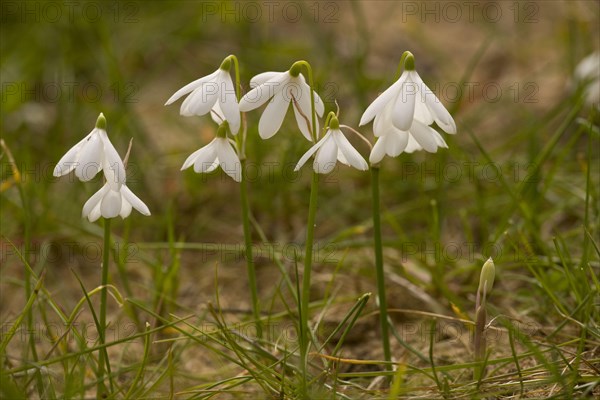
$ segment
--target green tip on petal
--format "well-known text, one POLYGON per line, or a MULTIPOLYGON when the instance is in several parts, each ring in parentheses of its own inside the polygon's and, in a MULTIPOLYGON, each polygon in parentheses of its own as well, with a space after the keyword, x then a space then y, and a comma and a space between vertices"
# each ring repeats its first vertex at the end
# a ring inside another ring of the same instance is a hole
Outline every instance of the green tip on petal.
POLYGON ((491 292, 495 277, 495 266, 492 258, 490 257, 484 264, 481 271, 480 280, 478 290, 483 296, 484 287, 486 295, 489 295, 491 292))
POLYGON ((227 71, 229 71, 231 66, 231 60, 229 56, 226 58, 225 58, 220 66, 220 69, 227 71))
POLYGON ((333 130, 335 130, 339 129, 340 124, 336 116, 332 116, 329 123, 329 128, 333 130))
POLYGON ((217 131, 217 137, 226 138, 227 136, 227 132, 229 129, 229 125, 227 121, 224 121, 219 127, 217 131))
POLYGON ((300 74, 302 66, 301 62, 297 62, 293 64, 289 71, 289 72, 291 76, 296 77, 300 74))
POLYGON ((95 127, 99 129, 106 130, 106 128, 107 124, 106 119, 103 114, 104 113, 100 113, 97 119, 95 127))
POLYGON ((409 52, 405 52, 406 56, 404 63, 405 70, 406 70, 410 71, 415 70, 415 63, 414 56, 409 52))

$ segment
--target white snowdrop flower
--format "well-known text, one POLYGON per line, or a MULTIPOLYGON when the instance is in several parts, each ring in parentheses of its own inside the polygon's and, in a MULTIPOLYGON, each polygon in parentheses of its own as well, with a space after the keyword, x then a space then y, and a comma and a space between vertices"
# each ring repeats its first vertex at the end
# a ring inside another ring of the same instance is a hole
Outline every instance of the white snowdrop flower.
MULTIPOLYGON (((362 115, 359 125, 365 125, 382 112, 391 102, 391 122, 397 128, 404 131, 409 130, 415 118, 426 125, 430 125, 435 121, 439 127, 447 133, 452 134, 456 133, 456 126, 454 120, 434 93, 428 88, 414 68, 414 58, 411 54, 406 57, 404 71, 398 80, 372 102, 362 115)), ((376 136, 381 136, 381 132, 374 130, 376 136)))
POLYGON ((574 77, 575 81, 585 86, 584 92, 585 102, 589 105, 597 104, 600 103, 600 52, 594 52, 580 61, 574 72, 574 77))
POLYGON ((227 57, 220 66, 218 70, 209 75, 194 81, 181 88, 168 99, 165 105, 169 105, 176 101, 183 96, 189 94, 180 107, 180 114, 184 116, 205 115, 216 108, 221 116, 228 121, 231 131, 234 135, 238 133, 241 124, 240 111, 232 79, 230 73, 231 62, 230 57, 227 57))
MULTIPOLYGON (((311 90, 300 70, 299 64, 294 64, 290 70, 283 72, 264 72, 252 78, 249 86, 254 88, 243 96, 239 104, 240 111, 245 112, 255 109, 268 102, 266 107, 260 119, 258 128, 261 138, 266 139, 270 138, 278 132, 282 125, 284 118, 291 103, 295 103, 293 107, 298 126, 303 135, 312 142, 311 126, 312 122, 311 109, 311 90)), ((318 116, 322 116, 324 112, 324 103, 314 90, 315 109, 318 116)), ((320 128, 316 119, 316 132, 320 128)))
POLYGON ((125 169, 123 163, 114 147, 108 138, 106 130, 106 120, 103 114, 100 113, 94 129, 82 140, 74 146, 60 159, 53 172, 54 176, 59 177, 69 173, 74 170, 77 177, 82 181, 90 181, 99 171, 103 170, 107 182, 112 188, 117 189, 125 182, 126 178, 125 169))
POLYGON ((363 125, 374 119, 373 132, 378 139, 371 152, 369 159, 372 164, 379 163, 385 155, 395 157, 404 152, 411 153, 417 150, 424 150, 428 152, 436 152, 439 147, 447 148, 447 144, 438 132, 429 126, 435 122, 445 133, 456 134, 456 125, 452 117, 432 91, 424 83, 414 68, 414 58, 410 52, 405 52, 404 64, 405 70, 397 81, 372 102, 362 115, 359 125, 363 125))
POLYGON ((406 132, 395 127, 391 120, 391 112, 393 104, 390 102, 384 109, 382 113, 376 116, 373 129, 378 137, 369 157, 369 162, 372 164, 380 163, 385 155, 395 157, 404 152, 411 153, 415 151, 424 149, 425 151, 435 153, 439 147, 446 148, 448 147, 445 141, 437 131, 421 122, 415 118, 412 123, 411 127, 406 132))
POLYGON ((145 203, 138 198, 124 183, 118 189, 114 189, 107 181, 100 190, 90 197, 83 207, 82 213, 82 217, 87 218, 92 223, 101 217, 108 218, 114 218, 120 215, 123 219, 129 216, 133 207, 145 216, 151 215, 149 210, 145 203))
POLYGON ((326 174, 332 171, 338 161, 344 164, 363 171, 368 169, 368 164, 360 154, 351 144, 341 131, 339 127, 339 122, 336 117, 332 117, 329 124, 329 128, 324 136, 303 155, 295 167, 295 171, 298 171, 308 160, 313 154, 316 154, 313 164, 314 171, 322 174, 326 174))
POLYGON ((241 163, 238 156, 226 136, 228 125, 227 120, 220 125, 217 135, 210 143, 191 154, 184 163, 181 170, 184 170, 193 165, 195 173, 208 173, 213 171, 220 166, 224 172, 237 182, 241 182, 242 178, 241 163))

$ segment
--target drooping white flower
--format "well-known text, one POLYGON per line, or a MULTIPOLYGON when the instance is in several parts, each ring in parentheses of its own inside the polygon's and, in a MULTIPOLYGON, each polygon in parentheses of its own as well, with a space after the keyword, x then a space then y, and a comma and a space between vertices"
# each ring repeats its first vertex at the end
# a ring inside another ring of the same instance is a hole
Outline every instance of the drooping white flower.
POLYGON ((120 216, 124 219, 129 216, 133 207, 142 214, 147 216, 151 215, 149 210, 145 203, 138 198, 124 183, 118 189, 114 189, 107 181, 100 190, 90 197, 83 207, 82 213, 82 217, 87 218, 92 223, 101 217, 108 218, 112 218, 120 216))
POLYGON ((409 52, 405 59, 405 69, 399 79, 370 104, 361 117, 360 125, 364 125, 374 119, 373 128, 374 134, 378 139, 371 152, 369 159, 372 164, 380 162, 386 154, 394 158, 403 152, 411 153, 417 150, 424 150, 430 152, 436 152, 439 147, 447 148, 447 144, 438 132, 429 126, 435 122, 445 133, 456 134, 456 125, 452 117, 432 91, 427 86, 414 69, 414 58, 409 52))
POLYGON ((316 154, 313 164, 314 171, 323 174, 327 174, 333 170, 337 161, 363 171, 368 169, 368 164, 355 148, 351 144, 339 128, 339 123, 337 118, 333 117, 330 122, 328 132, 303 155, 295 167, 295 171, 298 171, 308 160, 313 154, 316 154))
MULTIPOLYGON (((406 58, 405 70, 397 81, 372 102, 362 115, 359 125, 362 126, 383 113, 387 106, 391 107, 391 122, 397 129, 405 131, 409 130, 415 118, 426 125, 430 125, 435 121, 439 127, 447 133, 456 134, 456 126, 452 117, 437 97, 427 86, 414 69, 414 60, 412 55, 406 58)), ((374 127, 375 136, 381 136, 381 132, 377 132, 374 127)))
MULTIPOLYGON (((240 111, 245 112, 255 109, 269 101, 260 119, 258 128, 261 138, 266 139, 270 138, 277 133, 281 126, 284 118, 291 103, 296 103, 292 106, 300 131, 308 140, 312 142, 311 128, 312 124, 310 87, 299 69, 293 66, 290 70, 283 72, 264 72, 252 78, 249 86, 254 88, 243 96, 239 104, 240 111)), ((324 112, 324 103, 314 90, 315 109, 318 116, 322 116, 324 112)), ((320 129, 317 121, 316 121, 316 130, 320 129)))
POLYGON ((203 115, 208 113, 212 110, 218 110, 218 113, 228 121, 231 131, 234 135, 238 133, 241 121, 240 116, 240 111, 232 79, 230 73, 231 62, 229 57, 224 60, 219 69, 211 74, 194 81, 181 88, 168 99, 165 105, 169 105, 176 101, 183 96, 189 94, 180 107, 180 114, 184 116, 203 115))
POLYGON ((405 131, 399 129, 394 126, 391 120, 391 112, 393 104, 390 102, 384 109, 382 113, 376 116, 373 129, 377 136, 379 136, 372 150, 368 161, 372 164, 379 163, 385 155, 395 157, 404 152, 409 153, 423 149, 428 152, 435 153, 439 147, 446 148, 448 147, 445 141, 437 131, 421 122, 415 118, 409 130, 405 131))
POLYGON ((585 86, 584 92, 585 102, 589 105, 599 104, 600 100, 600 52, 594 52, 580 61, 574 72, 574 78, 576 82, 585 86))
POLYGON ((77 177, 82 181, 90 181, 99 171, 103 170, 107 182, 112 188, 117 189, 125 182, 126 177, 124 165, 117 152, 107 136, 106 127, 106 119, 101 112, 96 123, 96 127, 82 140, 74 146, 62 157, 54 168, 53 175, 57 177, 67 174, 74 170, 77 177))
POLYGON ((226 136, 227 128, 227 120, 219 128, 217 135, 210 143, 191 154, 184 163, 181 170, 184 170, 193 165, 195 173, 208 173, 213 171, 220 166, 224 172, 237 182, 241 182, 242 178, 241 164, 238 156, 226 136))

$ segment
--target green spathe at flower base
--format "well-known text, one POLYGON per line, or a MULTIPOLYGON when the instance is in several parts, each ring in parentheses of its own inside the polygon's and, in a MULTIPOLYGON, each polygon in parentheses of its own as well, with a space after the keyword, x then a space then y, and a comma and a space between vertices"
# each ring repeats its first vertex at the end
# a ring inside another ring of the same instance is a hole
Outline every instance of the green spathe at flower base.
POLYGON ((336 116, 332 116, 329 123, 329 129, 331 130, 335 130, 339 129, 340 123, 339 125, 339 121, 336 116))
POLYGON ((407 71, 414 71, 415 69, 415 61, 414 57, 412 53, 408 51, 407 51, 403 54, 404 62, 404 69, 407 71))
POLYGON ((227 121, 223 121, 219 126, 217 130, 216 136, 220 138, 227 138, 227 133, 229 130, 229 124, 227 121))
POLYGON ((222 70, 229 72, 230 70, 231 64, 231 60, 230 56, 229 56, 224 59, 219 68, 222 70))
POLYGON ((105 117, 103 113, 101 112, 98 117, 96 123, 95 127, 99 129, 106 130, 107 124, 106 118, 105 117))

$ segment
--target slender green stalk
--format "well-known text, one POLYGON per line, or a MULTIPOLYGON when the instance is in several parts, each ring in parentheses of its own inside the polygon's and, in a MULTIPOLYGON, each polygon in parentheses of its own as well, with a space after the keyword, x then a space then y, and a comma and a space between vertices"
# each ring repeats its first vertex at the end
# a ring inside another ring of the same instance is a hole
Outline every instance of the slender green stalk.
MULTIPOLYGON (((255 267, 253 257, 252 241, 250 225, 249 209, 246 180, 243 178, 240 183, 242 214, 245 245, 245 255, 246 259, 249 284, 251 292, 253 311, 253 315, 255 322, 257 338, 262 339, 262 324, 261 320, 255 267)), ((241 164, 242 174, 244 174, 246 162, 246 159, 241 159, 241 164)))
POLYGON ((389 336, 387 306, 387 302, 385 288, 385 279, 383 267, 383 255, 381 233, 380 208, 379 181, 379 166, 371 166, 372 186, 372 200, 373 222, 375 261, 377 281, 377 285, 378 301, 380 313, 380 326, 384 358, 386 362, 386 369, 391 370, 391 354, 389 336))
POLYGON ((302 368, 304 374, 306 374, 307 360, 309 345, 309 332, 308 323, 310 295, 311 279, 312 259, 314 235, 314 231, 318 197, 318 185, 319 177, 317 173, 313 171, 312 176, 307 226, 307 230, 303 277, 301 300, 301 323, 302 333, 300 345, 302 368))
MULTIPOLYGON (((308 379, 307 373, 308 363, 308 356, 310 337, 308 324, 309 316, 310 291, 311 283, 311 276, 313 253, 314 231, 316 215, 318 195, 318 186, 319 178, 317 173, 313 170, 312 175, 308 217, 307 224, 307 233, 305 247, 305 251, 302 292, 300 303, 300 348, 302 379, 302 390, 303 398, 309 398, 307 385, 308 379)), ((311 112, 311 136, 314 143, 318 141, 318 133, 316 127, 316 117, 314 93, 314 85, 312 69, 308 62, 302 60, 293 64, 289 71, 296 70, 303 65, 306 68, 310 90, 311 112)))
MULTIPOLYGON (((251 293, 253 318, 254 316, 257 337, 262 340, 262 323, 261 319, 255 266, 254 264, 252 244, 252 237, 250 225, 250 215, 247 184, 246 179, 246 158, 245 149, 246 129, 243 117, 242 119, 242 125, 236 139, 241 166, 242 180, 240 183, 240 192, 245 248, 245 254, 247 266, 248 280, 251 293)), ((235 70, 235 76, 236 94, 238 102, 241 100, 241 87, 239 65, 238 58, 234 55, 230 55, 228 58, 233 61, 235 70)))
MULTIPOLYGON (((107 292, 109 259, 110 253, 110 219, 104 218, 104 238, 101 286, 102 287, 100 303, 99 332, 100 346, 105 345, 106 315, 107 292)), ((106 387, 104 383, 104 377, 105 363, 109 362, 106 356, 106 351, 99 351, 98 375, 97 398, 101 399, 105 398, 106 387)))

